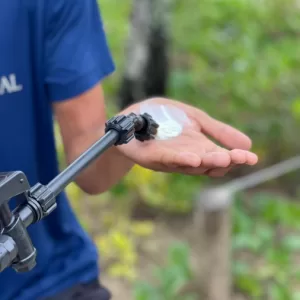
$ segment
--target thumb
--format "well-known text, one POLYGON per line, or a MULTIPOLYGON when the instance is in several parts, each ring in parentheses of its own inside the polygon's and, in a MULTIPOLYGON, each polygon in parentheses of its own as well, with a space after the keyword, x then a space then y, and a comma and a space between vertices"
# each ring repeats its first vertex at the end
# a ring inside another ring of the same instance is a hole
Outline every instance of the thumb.
POLYGON ((162 148, 154 154, 156 158, 155 161, 160 165, 166 167, 199 167, 201 163, 201 159, 200 156, 195 153, 186 151, 179 151, 163 148, 162 148))
POLYGON ((246 135, 237 129, 229 125, 215 119, 203 112, 201 110, 198 114, 198 119, 200 123, 201 127, 203 133, 209 135, 217 141, 221 143, 226 147, 230 149, 237 149, 250 150, 252 146, 252 142, 250 138, 246 135))
POLYGON ((227 148, 231 149, 235 149, 250 150, 252 146, 252 142, 250 138, 246 135, 237 129, 229 125, 215 119, 205 112, 197 108, 181 102, 176 102, 177 106, 187 111, 189 115, 193 118, 195 122, 199 124, 203 133, 213 138, 227 148))

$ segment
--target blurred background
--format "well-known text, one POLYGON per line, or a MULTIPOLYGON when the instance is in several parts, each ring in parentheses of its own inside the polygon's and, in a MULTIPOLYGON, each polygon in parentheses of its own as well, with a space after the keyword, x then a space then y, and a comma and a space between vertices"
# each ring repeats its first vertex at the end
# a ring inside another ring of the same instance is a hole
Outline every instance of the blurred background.
MULTIPOLYGON (((260 162, 256 168, 247 167, 239 169, 222 179, 197 178, 172 174, 155 173, 136 166, 119 185, 103 195, 90 197, 84 194, 73 184, 67 190, 82 225, 92 236, 100 250, 103 282, 113 291, 114 299, 150 300, 219 300, 268 299, 277 300, 300 299, 300 222, 299 171, 290 172, 280 177, 230 195, 231 203, 212 212, 201 205, 201 194, 208 186, 216 186, 257 171, 299 154, 300 98, 300 2, 296 0, 180 0, 98 0, 109 44, 118 70, 104 82, 108 111, 111 116, 130 103, 152 96, 162 95, 195 105, 206 111, 214 117, 233 125, 250 135, 253 140, 253 149, 259 156, 260 162)), ((65 166, 61 141, 57 130, 57 143, 60 155, 61 167, 65 166)))

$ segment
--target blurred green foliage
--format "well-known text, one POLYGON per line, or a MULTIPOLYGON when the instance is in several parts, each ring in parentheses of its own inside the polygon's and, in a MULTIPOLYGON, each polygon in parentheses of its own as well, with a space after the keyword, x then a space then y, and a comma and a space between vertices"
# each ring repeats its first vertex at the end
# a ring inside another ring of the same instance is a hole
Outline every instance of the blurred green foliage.
POLYGON ((171 213, 188 213, 192 208, 193 200, 195 191, 200 187, 202 183, 200 183, 198 178, 189 178, 189 180, 182 180, 182 175, 172 174, 171 176, 168 174, 154 172, 136 165, 121 183, 112 189, 111 192, 114 196, 122 196, 126 195, 126 199, 130 199, 137 198, 149 206, 171 213))
POLYGON ((110 262, 106 271, 108 275, 113 276, 111 277, 125 278, 133 283, 138 277, 137 270, 138 256, 137 252, 138 246, 143 240, 145 238, 152 234, 154 229, 152 222, 142 221, 130 221, 124 218, 120 221, 117 222, 113 219, 105 234, 100 234, 95 237, 95 242, 101 252, 102 260, 110 262))
POLYGON ((300 299, 299 287, 300 283, 299 257, 300 245, 300 207, 298 203, 284 197, 274 194, 264 193, 258 193, 246 200, 241 197, 236 201, 233 210, 233 220, 234 220, 232 245, 234 253, 233 266, 233 272, 236 288, 250 296, 250 299, 295 300, 300 299))
POLYGON ((155 276, 158 281, 156 285, 152 285, 147 282, 137 282, 135 290, 135 299, 138 300, 194 300, 198 299, 196 295, 188 294, 182 294, 182 291, 189 282, 193 279, 193 275, 191 269, 189 259, 189 249, 184 243, 178 243, 171 246, 169 251, 167 264, 163 267, 158 267, 154 272, 155 276))
MULTIPOLYGON (((299 152, 300 142, 297 138, 300 118, 300 1, 284 0, 194 0, 184 1, 174 0, 172 5, 171 48, 170 57, 172 68, 169 80, 169 96, 200 107, 215 117, 245 131, 253 140, 254 151, 258 152, 262 164, 271 164, 299 152)), ((299 262, 300 240, 298 233, 300 228, 300 204, 272 194, 255 194, 250 200, 240 199, 235 203, 233 210, 233 272, 236 289, 251 299, 294 300, 300 299, 299 292, 300 274, 297 268, 299 262)), ((108 272, 114 276, 135 280, 138 245, 141 237, 151 234, 153 224, 133 221, 128 218, 131 200, 137 198, 150 206, 169 212, 188 213, 192 208, 193 195, 204 185, 210 183, 210 179, 155 173, 136 166, 122 182, 91 205, 93 211, 101 211, 97 225, 103 231, 93 233, 92 217, 83 213, 82 192, 74 185, 69 186, 67 191, 84 227, 92 233, 104 259, 110 262, 108 272)), ((125 62, 125 48, 132 2, 128 0, 99 0, 107 36, 118 71, 104 82, 108 108, 110 116, 116 112, 116 97, 125 62)), ((136 300, 159 299, 178 299, 176 288, 172 282, 184 284, 190 280, 192 275, 187 270, 187 251, 180 247, 180 261, 172 261, 160 270, 161 275, 156 285, 141 283, 136 287, 136 300)), ((63 166, 63 151, 57 130, 59 154, 63 166)))

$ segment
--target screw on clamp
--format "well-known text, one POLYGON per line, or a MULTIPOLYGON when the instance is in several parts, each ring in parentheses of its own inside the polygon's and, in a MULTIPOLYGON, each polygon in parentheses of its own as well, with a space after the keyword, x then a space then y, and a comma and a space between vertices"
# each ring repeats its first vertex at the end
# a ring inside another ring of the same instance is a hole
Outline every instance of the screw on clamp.
POLYGON ((115 145, 119 145, 126 144, 135 137, 138 140, 143 142, 147 140, 154 139, 157 132, 158 125, 149 114, 145 113, 140 115, 136 115, 135 113, 131 113, 127 116, 123 115, 116 116, 107 121, 105 125, 106 125, 105 131, 106 133, 110 130, 116 130, 119 134, 119 138, 115 144, 115 145))
POLYGON ((154 139, 156 134, 157 134, 157 130, 159 126, 154 120, 151 115, 145 113, 141 115, 135 115, 134 118, 134 122, 136 127, 135 134, 135 138, 140 141, 144 141, 154 139))

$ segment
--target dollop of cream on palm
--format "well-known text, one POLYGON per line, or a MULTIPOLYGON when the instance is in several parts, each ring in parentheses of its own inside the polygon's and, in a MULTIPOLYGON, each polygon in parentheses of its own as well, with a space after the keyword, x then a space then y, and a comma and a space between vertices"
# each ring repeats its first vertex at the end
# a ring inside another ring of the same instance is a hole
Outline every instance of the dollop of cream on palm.
POLYGON ((148 112, 158 124, 159 126, 157 130, 157 134, 155 136, 155 140, 165 140, 179 136, 182 132, 185 125, 189 124, 190 121, 184 112, 176 107, 171 105, 164 105, 153 103, 144 104, 140 107, 141 113, 148 112))
POLYGON ((165 140, 176 137, 180 135, 182 131, 182 126, 175 121, 171 120, 165 120, 167 121, 160 122, 159 125, 156 136, 154 137, 158 140, 165 140))

